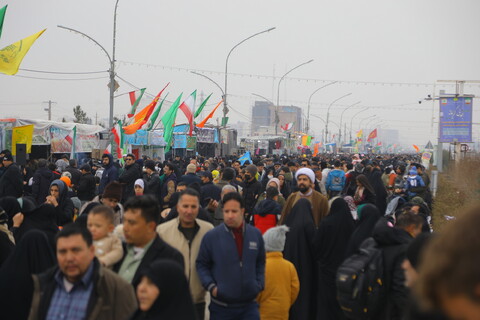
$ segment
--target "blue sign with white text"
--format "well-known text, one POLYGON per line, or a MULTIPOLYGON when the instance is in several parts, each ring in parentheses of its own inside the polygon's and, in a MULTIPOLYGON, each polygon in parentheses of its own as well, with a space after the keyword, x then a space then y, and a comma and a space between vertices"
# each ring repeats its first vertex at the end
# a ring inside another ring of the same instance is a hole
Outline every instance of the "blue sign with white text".
POLYGON ((440 113, 439 136, 439 142, 453 143, 454 142, 472 142, 472 113, 473 97, 440 97, 440 113))

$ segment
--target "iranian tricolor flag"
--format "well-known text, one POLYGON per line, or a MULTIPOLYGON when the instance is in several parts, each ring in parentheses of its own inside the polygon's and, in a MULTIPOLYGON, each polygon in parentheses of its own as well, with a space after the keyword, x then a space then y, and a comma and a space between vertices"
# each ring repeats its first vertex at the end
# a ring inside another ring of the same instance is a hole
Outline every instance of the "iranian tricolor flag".
POLYGON ((193 136, 192 135, 193 128, 194 126, 193 122, 195 111, 196 91, 196 89, 178 108, 182 110, 189 122, 190 128, 189 132, 189 136, 193 136))
POLYGON ((117 148, 116 147, 117 157, 119 159, 123 158, 122 157, 122 151, 121 147, 122 141, 122 125, 120 120, 119 120, 112 129, 112 132, 114 136, 114 140, 116 144, 117 148))
POLYGON ((293 128, 293 124, 295 123, 291 122, 293 123, 288 123, 284 125, 286 126, 281 126, 281 127, 284 131, 288 131, 292 129, 293 128))
POLYGON ((130 118, 134 116, 136 111, 136 109, 146 89, 147 88, 142 88, 142 89, 130 92, 129 91, 129 96, 131 105, 131 109, 129 113, 127 114, 128 118, 130 118))
POLYGON ((104 151, 103 154, 111 154, 111 145, 110 143, 104 151))
POLYGON ((71 153, 70 158, 73 159, 75 158, 76 146, 76 133, 77 129, 75 125, 74 127, 70 133, 65 137, 65 140, 71 144, 71 153))

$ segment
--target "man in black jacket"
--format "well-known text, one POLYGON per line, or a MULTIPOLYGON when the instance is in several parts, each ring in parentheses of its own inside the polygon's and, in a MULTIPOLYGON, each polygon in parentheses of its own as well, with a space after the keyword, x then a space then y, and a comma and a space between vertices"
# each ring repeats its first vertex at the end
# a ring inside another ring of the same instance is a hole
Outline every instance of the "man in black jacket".
POLYGON ((119 178, 119 182, 123 185, 123 191, 122 202, 127 202, 128 198, 135 195, 134 190, 134 184, 137 179, 141 178, 141 175, 139 165, 135 161, 135 156, 132 154, 128 154, 125 159, 126 163, 123 172, 119 178))
POLYGON ((125 211, 124 216, 123 229, 127 246, 122 259, 113 267, 122 278, 131 283, 136 287, 140 281, 142 269, 159 259, 169 259, 178 263, 183 269, 184 261, 182 254, 162 240, 156 232, 156 228, 159 215, 159 208, 157 200, 152 195, 136 196, 126 202, 124 208, 125 211))
POLYGON ((386 219, 382 218, 376 225, 373 233, 373 237, 383 252, 384 280, 386 290, 385 295, 385 300, 379 308, 379 313, 377 319, 382 319, 397 320, 403 319, 403 313, 408 302, 408 289, 405 284, 405 276, 402 268, 402 264, 406 257, 406 251, 409 244, 415 237, 421 233, 423 222, 423 218, 413 212, 407 212, 400 215, 397 219, 395 226, 391 227, 386 219))
POLYGON ((104 170, 103 170, 100 183, 99 186, 99 194, 103 194, 104 190, 104 189, 109 183, 114 181, 118 181, 118 170, 113 161, 113 156, 110 154, 103 154, 102 158, 102 162, 104 170))
POLYGON ((201 207, 206 208, 211 200, 218 201, 216 202, 220 201, 221 197, 221 188, 213 184, 213 178, 211 172, 207 171, 202 171, 200 175, 202 181, 201 192, 201 207))
POLYGON ((145 194, 150 194, 154 196, 158 199, 160 195, 160 180, 159 175, 156 170, 155 167, 155 162, 152 160, 146 160, 144 164, 145 169, 145 173, 143 175, 143 179, 144 179, 146 183, 145 194))
POLYGON ((261 193, 262 187, 261 183, 256 179, 257 169, 256 165, 249 165, 246 167, 245 180, 244 178, 243 198, 245 202, 245 213, 248 221, 251 214, 252 214, 258 198, 261 193))
POLYGON ((50 195, 49 188, 51 183, 54 179, 52 171, 47 168, 47 161, 44 159, 38 159, 38 168, 34 174, 33 177, 32 192, 32 196, 35 198, 37 206, 45 202, 48 195, 50 195))
POLYGON ((187 166, 186 170, 186 174, 181 177, 179 181, 180 182, 184 182, 188 185, 195 183, 201 184, 201 180, 200 179, 196 174, 196 170, 197 168, 195 164, 191 163, 187 166))
POLYGON ((77 167, 77 163, 76 159, 70 159, 69 162, 69 164, 64 171, 69 172, 71 172, 70 173, 72 177, 71 179, 72 187, 75 191, 76 190, 80 182, 82 175, 80 171, 77 167))
POLYGON ((3 174, 0 179, 0 198, 7 196, 12 196, 16 198, 21 197, 23 192, 23 179, 19 167, 13 163, 13 157, 11 153, 6 153, 3 158, 3 165, 7 168, 3 174))
POLYGON ((96 185, 95 178, 91 172, 91 168, 89 164, 84 164, 80 169, 82 176, 77 187, 77 195, 79 199, 83 202, 90 201, 95 197, 95 193, 96 185))

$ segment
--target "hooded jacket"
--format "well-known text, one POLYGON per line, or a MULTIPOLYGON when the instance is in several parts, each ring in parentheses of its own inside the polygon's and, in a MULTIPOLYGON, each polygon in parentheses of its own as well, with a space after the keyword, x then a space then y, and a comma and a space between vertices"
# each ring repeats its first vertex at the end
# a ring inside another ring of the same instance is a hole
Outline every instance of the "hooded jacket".
POLYGON ((345 185, 346 178, 345 175, 344 171, 337 169, 333 169, 335 170, 330 171, 327 177, 327 180, 325 185, 327 190, 327 192, 332 191, 338 192, 342 191, 345 185))
POLYGON ((394 227, 388 226, 386 218, 382 218, 376 225, 373 233, 373 237, 383 251, 384 267, 385 285, 387 290, 385 294, 386 296, 386 302, 383 306, 382 310, 377 319, 390 319, 392 320, 403 319, 403 313, 408 302, 408 290, 405 284, 405 278, 404 271, 401 266, 406 257, 406 252, 408 245, 413 239, 407 231, 394 227))
POLYGON ((104 189, 106 185, 113 181, 118 181, 118 170, 116 166, 114 165, 113 160, 113 156, 110 154, 105 155, 107 156, 109 160, 109 164, 105 166, 103 171, 98 190, 99 194, 103 194, 104 189))
POLYGON ((142 178, 139 165, 135 162, 134 164, 126 166, 124 171, 119 178, 119 182, 123 185, 123 190, 122 203, 125 203, 128 199, 130 197, 135 195, 134 188, 134 184, 137 179, 142 178))
POLYGON ((258 228, 261 232, 263 234, 269 229, 276 226, 278 221, 277 216, 281 214, 281 206, 274 200, 270 199, 266 199, 260 202, 259 202, 257 206, 253 209, 253 216, 252 222, 254 226, 258 228))
POLYGON ((33 198, 35 198, 36 204, 39 205, 45 202, 46 198, 49 194, 49 190, 50 184, 54 179, 52 171, 46 167, 37 169, 33 176, 32 193, 33 198))

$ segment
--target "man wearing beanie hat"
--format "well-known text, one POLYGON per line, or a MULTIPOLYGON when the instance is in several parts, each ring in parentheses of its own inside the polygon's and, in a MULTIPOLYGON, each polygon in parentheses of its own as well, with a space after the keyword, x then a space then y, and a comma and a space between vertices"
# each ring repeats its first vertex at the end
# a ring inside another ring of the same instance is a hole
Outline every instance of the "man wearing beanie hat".
POLYGON ((143 178, 146 184, 146 188, 144 192, 146 194, 150 194, 154 196, 158 199, 159 198, 160 186, 160 179, 155 167, 155 162, 152 160, 148 160, 144 162, 145 172, 143 176, 143 178))
POLYGON ((106 186, 102 195, 97 196, 90 202, 85 203, 82 207, 80 211, 80 215, 76 222, 85 223, 85 227, 86 225, 86 220, 89 212, 96 206, 102 204, 108 206, 114 210, 114 225, 116 226, 122 222, 123 218, 123 207, 120 203, 123 193, 122 186, 119 182, 113 181, 106 186))
POLYGON ((313 189, 315 181, 315 175, 312 169, 304 167, 296 171, 295 178, 296 178, 299 191, 293 193, 289 196, 283 209, 280 221, 280 224, 284 224, 286 220, 286 217, 299 199, 304 198, 310 201, 312 205, 313 216, 316 227, 318 227, 322 218, 328 214, 328 201, 326 197, 313 189))
POLYGON ((414 166, 412 166, 409 172, 409 175, 407 179, 405 189, 407 193, 409 199, 411 199, 418 195, 416 194, 425 187, 425 184, 422 178, 418 175, 417 174, 417 168, 414 166))
POLYGON ((196 165, 192 163, 191 162, 188 166, 187 164, 186 173, 184 176, 182 176, 179 182, 184 182, 188 185, 187 186, 193 183, 198 183, 200 186, 202 182, 201 180, 196 174, 196 165))
POLYGON ((265 283, 265 289, 258 295, 257 300, 259 304, 260 316, 261 319, 283 319, 287 320, 289 317, 289 311, 298 296, 299 290, 299 281, 296 269, 292 263, 283 258, 282 252, 284 248, 286 236, 288 230, 288 226, 279 226, 267 230, 263 236, 265 244, 266 256, 265 283))
POLYGON ((248 221, 251 214, 252 214, 258 198, 262 191, 262 187, 261 183, 257 180, 256 176, 257 172, 257 168, 254 164, 249 164, 245 169, 246 171, 244 177, 244 181, 243 196, 245 203, 245 213, 248 221))

